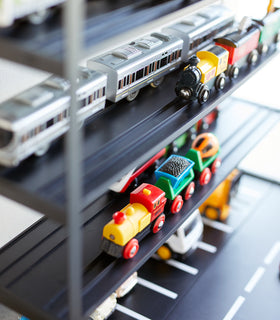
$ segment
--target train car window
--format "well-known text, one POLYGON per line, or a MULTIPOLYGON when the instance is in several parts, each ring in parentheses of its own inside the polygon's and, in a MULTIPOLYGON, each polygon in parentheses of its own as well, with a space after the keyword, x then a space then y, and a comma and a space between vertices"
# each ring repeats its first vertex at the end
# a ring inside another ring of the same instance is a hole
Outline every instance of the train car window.
POLYGON ((106 90, 105 85, 102 90, 104 90, 102 92, 102 96, 105 96, 106 92, 106 90))
POLYGON ((167 65, 167 57, 165 57, 161 59, 160 66, 163 67, 167 65))
POLYGON ((53 118, 49 120, 48 120, 46 124, 46 128, 47 128, 51 127, 54 123, 54 118, 53 118))
POLYGON ((144 68, 141 69, 136 72, 136 81, 140 79, 144 76, 144 68))
POLYGON ((136 81, 135 80, 135 73, 133 73, 132 76, 132 82, 136 81))
POLYGON ((0 148, 3 148, 7 146, 11 141, 13 137, 13 132, 3 129, 0 128, 0 148))
MULTIPOLYGON (((121 89, 121 80, 119 80, 118 85, 118 89, 121 89)), ((94 97, 94 99, 95 99, 95 98, 94 97)))

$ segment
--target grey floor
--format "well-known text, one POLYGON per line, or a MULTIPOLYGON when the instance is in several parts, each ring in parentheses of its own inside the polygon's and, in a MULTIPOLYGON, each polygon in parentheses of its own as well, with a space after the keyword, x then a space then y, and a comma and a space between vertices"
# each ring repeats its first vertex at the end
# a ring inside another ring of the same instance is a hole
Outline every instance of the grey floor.
POLYGON ((13 311, 2 305, 0 305, 0 320, 17 320, 18 318, 18 314, 13 311))

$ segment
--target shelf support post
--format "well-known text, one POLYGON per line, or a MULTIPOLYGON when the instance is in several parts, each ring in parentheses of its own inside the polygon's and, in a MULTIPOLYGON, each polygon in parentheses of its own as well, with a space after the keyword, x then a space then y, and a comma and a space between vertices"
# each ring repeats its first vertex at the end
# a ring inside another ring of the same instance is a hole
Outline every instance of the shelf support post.
POLYGON ((81 173, 82 136, 77 117, 77 113, 78 109, 76 92, 77 90, 78 64, 81 55, 82 37, 82 25, 84 9, 84 0, 68 0, 65 4, 64 16, 66 56, 64 68, 65 77, 71 82, 70 128, 66 136, 66 171, 67 209, 68 262, 68 294, 69 316, 69 320, 78 320, 82 319, 82 246, 81 217, 80 213, 81 209, 82 188, 81 173))

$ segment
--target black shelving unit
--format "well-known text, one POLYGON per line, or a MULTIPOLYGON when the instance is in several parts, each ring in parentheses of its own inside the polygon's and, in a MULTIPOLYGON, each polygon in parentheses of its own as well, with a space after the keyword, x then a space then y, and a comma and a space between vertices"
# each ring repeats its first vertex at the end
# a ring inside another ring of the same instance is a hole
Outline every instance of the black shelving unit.
MULTIPOLYGON (((209 185, 199 188, 191 200, 185 204, 181 214, 174 216, 169 216, 164 227, 159 234, 147 236, 140 244, 140 249, 136 257, 129 261, 122 259, 115 259, 100 251, 101 238, 103 225, 111 218, 111 214, 128 203, 128 195, 113 196, 109 193, 105 194, 85 209, 82 216, 84 245, 83 252, 83 311, 88 314, 128 277, 132 273, 140 268, 156 250, 179 226, 194 209, 199 206, 248 152, 271 128, 279 119, 279 115, 266 109, 249 105, 236 99, 228 98, 219 119, 219 125, 214 132, 219 136, 221 143, 223 164, 209 185)), ((2 250, 0 254, 1 265, 0 278, 0 289, 1 299, 9 306, 15 306, 15 300, 17 308, 23 307, 22 312, 32 318, 53 319, 68 319, 67 293, 66 295, 67 280, 65 272, 67 251, 65 227, 43 217, 40 222, 29 229, 2 250)))
MULTIPOLYGON (((99 249, 103 225, 111 218, 112 213, 127 204, 129 198, 125 195, 113 196, 108 190, 109 185, 132 168, 144 162, 187 130, 229 96, 278 53, 272 49, 268 54, 260 59, 255 66, 242 69, 238 80, 228 81, 223 92, 213 92, 208 102, 202 106, 197 103, 188 103, 176 97, 173 88, 178 77, 178 72, 171 73, 159 89, 145 88, 137 100, 129 103, 123 101, 109 106, 89 120, 85 128, 82 158, 82 174, 81 229, 77 226, 73 230, 76 235, 82 234, 83 242, 81 292, 76 291, 82 304, 83 318, 90 314, 95 308, 133 272, 139 269, 156 250, 176 230, 192 211, 200 205, 248 152, 279 119, 278 114, 256 106, 252 110, 245 105, 242 111, 232 113, 236 116, 236 122, 231 118, 218 135, 221 141, 223 165, 208 185, 198 189, 192 199, 185 204, 181 214, 168 218, 164 228, 159 234, 147 236, 141 243, 141 249, 135 258, 130 261, 109 257, 99 249)), ((68 299, 69 283, 67 277, 69 250, 69 212, 64 208, 68 206, 66 185, 67 173, 64 168, 65 158, 63 150, 63 140, 58 140, 51 148, 47 155, 41 158, 31 158, 25 161, 16 169, 0 168, 0 193, 43 213, 44 217, 0 250, 0 301, 32 319, 74 319, 68 299)), ((96 1, 88 3, 89 8, 84 31, 84 38, 87 45, 83 54, 87 55, 89 50, 119 35, 125 36, 132 27, 136 33, 141 32, 143 24, 155 23, 160 25, 166 18, 187 13, 197 8, 210 4, 215 1, 186 1, 178 0, 149 2, 145 0, 133 1, 126 0, 117 5, 111 1, 96 1), (114 29, 112 27, 122 16, 126 18, 126 23, 114 29), (100 34, 100 29, 106 26, 104 34, 100 34), (135 18, 145 16, 145 20, 135 18)), ((11 28, 0 32, 1 56, 22 63, 57 73, 63 74, 63 61, 65 54, 60 20, 53 16, 54 23, 50 28, 48 23, 38 28, 27 26, 11 28)), ((227 110, 239 104, 236 100, 230 100, 227 110)), ((73 244, 69 251, 75 251, 73 244)))
MULTIPOLYGON (((159 151, 193 126, 197 121, 205 116, 221 102, 229 96, 276 55, 278 51, 272 51, 267 55, 261 58, 255 66, 241 69, 238 79, 232 81, 228 81, 223 91, 213 91, 210 100, 201 106, 197 103, 189 103, 176 97, 173 89, 178 78, 178 72, 169 75, 162 86, 156 89, 150 88, 144 88, 138 99, 130 103, 123 101, 109 106, 90 120, 85 129, 84 138, 84 145, 82 158, 83 164, 83 176, 82 209, 84 209, 103 194, 111 184, 131 169, 146 161, 159 151)), ((50 218, 64 224, 68 215, 64 209, 66 202, 64 155, 62 140, 57 142, 43 158, 34 157, 23 162, 18 168, 12 169, 1 168, 0 190, 2 194, 43 213, 50 218)))

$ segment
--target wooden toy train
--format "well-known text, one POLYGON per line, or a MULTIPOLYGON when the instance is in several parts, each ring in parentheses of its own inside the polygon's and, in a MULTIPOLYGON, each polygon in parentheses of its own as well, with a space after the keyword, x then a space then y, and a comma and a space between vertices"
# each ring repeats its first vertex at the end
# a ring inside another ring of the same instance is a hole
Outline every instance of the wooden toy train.
POLYGON ((162 164, 155 172, 156 181, 155 185, 144 183, 130 193, 130 203, 119 211, 113 214, 113 219, 103 227, 102 250, 114 257, 122 257, 126 259, 134 258, 139 248, 139 241, 143 239, 149 232, 156 233, 160 231, 164 224, 166 214, 170 213, 175 214, 180 212, 184 202, 190 199, 194 192, 195 188, 195 181, 202 185, 209 183, 211 176, 221 166, 221 161, 218 156, 220 151, 217 138, 212 133, 201 133, 194 141, 191 149, 187 152, 186 156, 172 155, 166 160, 162 164))

